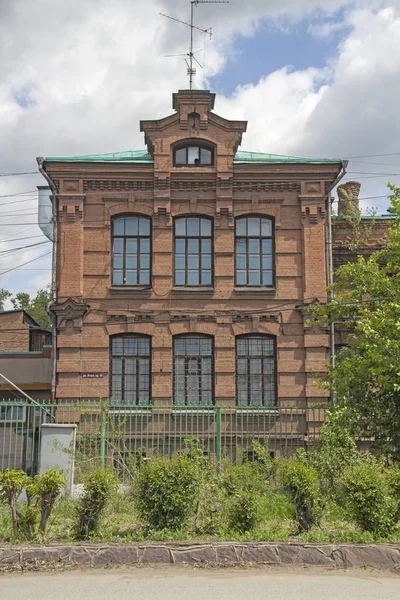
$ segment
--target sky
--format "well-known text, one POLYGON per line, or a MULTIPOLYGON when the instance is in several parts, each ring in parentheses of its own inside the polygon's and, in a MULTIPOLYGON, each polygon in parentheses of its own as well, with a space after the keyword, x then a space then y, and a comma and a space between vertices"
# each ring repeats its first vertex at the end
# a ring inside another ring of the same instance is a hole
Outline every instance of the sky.
MULTIPOLYGON (((171 113, 171 93, 188 86, 184 56, 188 51, 190 28, 160 15, 160 12, 185 21, 190 19, 190 0, 0 0, 0 288, 34 293, 51 281, 51 245, 37 226, 37 186, 46 184, 37 171, 36 156, 69 156, 144 148, 143 134, 139 132, 139 119, 161 118, 171 113)), ((400 185, 400 0, 232 0, 227 4, 199 4, 194 7, 195 23, 200 29, 212 29, 212 36, 196 32, 194 43, 198 62, 195 86, 217 92, 215 112, 227 118, 249 120, 242 145, 243 150, 302 156, 350 159, 346 180, 360 180, 363 210, 374 207, 383 214, 387 207, 387 181, 400 185)))

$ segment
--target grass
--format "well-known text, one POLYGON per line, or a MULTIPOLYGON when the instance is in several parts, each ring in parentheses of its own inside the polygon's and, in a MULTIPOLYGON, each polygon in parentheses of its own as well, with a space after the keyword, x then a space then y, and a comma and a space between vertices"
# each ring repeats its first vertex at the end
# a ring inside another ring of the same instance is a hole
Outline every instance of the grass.
MULTIPOLYGON (((91 540, 95 542, 171 541, 196 539, 222 541, 290 541, 314 543, 343 543, 347 542, 366 543, 387 542, 400 544, 400 530, 399 523, 390 536, 384 539, 375 537, 371 534, 363 531, 349 520, 344 510, 335 504, 328 505, 318 526, 314 526, 307 532, 298 534, 292 502, 286 494, 280 493, 267 486, 261 502, 259 523, 253 530, 242 534, 225 530, 213 536, 196 533, 192 523, 178 531, 146 531, 137 516, 131 496, 126 493, 117 494, 104 512, 98 532, 91 540)), ((50 519, 45 542, 72 542, 77 499, 63 497, 56 504, 50 519)), ((0 502, 0 544, 13 543, 11 536, 11 520, 8 506, 0 502)), ((32 540, 38 542, 43 540, 32 540)))

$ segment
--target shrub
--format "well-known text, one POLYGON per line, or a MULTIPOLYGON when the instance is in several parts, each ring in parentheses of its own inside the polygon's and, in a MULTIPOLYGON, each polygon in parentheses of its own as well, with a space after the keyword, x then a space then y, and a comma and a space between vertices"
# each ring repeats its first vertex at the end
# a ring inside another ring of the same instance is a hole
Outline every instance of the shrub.
POLYGON ((138 469, 132 485, 132 491, 136 508, 140 517, 148 527, 157 530, 167 529, 178 530, 185 525, 189 517, 194 515, 195 501, 198 495, 201 477, 200 470, 196 461, 185 455, 181 455, 174 459, 162 458, 154 458, 147 461, 138 469))
POLYGON ((383 537, 390 534, 396 521, 398 503, 394 497, 389 481, 380 464, 369 459, 362 463, 347 467, 344 471, 340 480, 341 491, 343 495, 343 499, 348 511, 356 523, 364 530, 370 532, 379 537, 383 537))
POLYGON ((235 465, 227 461, 224 465, 224 470, 221 481, 224 490, 229 497, 241 490, 245 490, 261 494, 265 488, 265 482, 262 470, 257 462, 244 462, 241 466, 235 465))
POLYGON ((239 489, 230 498, 227 505, 228 527, 231 530, 242 534, 255 528, 258 524, 260 520, 261 496, 259 492, 255 492, 248 489, 239 489))
POLYGON ((35 496, 40 509, 40 515, 41 515, 39 527, 42 534, 45 534, 48 521, 55 503, 62 489, 66 483, 66 477, 63 472, 54 468, 51 468, 46 471, 34 477, 32 484, 28 489, 28 496, 35 496))
POLYGON ((196 508, 195 525, 194 530, 197 535, 221 535, 226 528, 226 513, 225 509, 227 497, 222 487, 220 478, 214 474, 210 474, 207 478, 203 479, 200 486, 196 508))
POLYGON ((361 456, 357 449, 354 438, 351 434, 349 427, 349 419, 348 410, 346 406, 338 407, 334 413, 328 413, 329 420, 325 422, 321 428, 320 437, 317 450, 312 455, 312 464, 317 471, 319 477, 322 493, 328 498, 335 498, 337 488, 336 481, 340 476, 344 468, 359 461, 361 456))
POLYGON ((307 531, 318 519, 320 512, 320 489, 318 475, 315 468, 308 464, 304 456, 299 453, 297 457, 286 460, 281 460, 279 467, 279 478, 282 485, 291 494, 295 507, 296 520, 299 525, 300 531, 307 531))
POLYGON ((26 488, 32 481, 30 477, 22 470, 13 470, 7 469, 3 472, 0 472, 0 498, 8 503, 11 511, 12 524, 14 536, 18 537, 20 529, 24 524, 25 515, 18 509, 18 500, 24 488, 26 488))
POLYGON ((86 479, 84 483, 84 493, 77 506, 76 511, 78 523, 77 521, 75 536, 80 540, 85 540, 89 539, 91 535, 97 531, 101 514, 112 495, 117 492, 118 480, 114 471, 99 468, 92 472, 86 479))

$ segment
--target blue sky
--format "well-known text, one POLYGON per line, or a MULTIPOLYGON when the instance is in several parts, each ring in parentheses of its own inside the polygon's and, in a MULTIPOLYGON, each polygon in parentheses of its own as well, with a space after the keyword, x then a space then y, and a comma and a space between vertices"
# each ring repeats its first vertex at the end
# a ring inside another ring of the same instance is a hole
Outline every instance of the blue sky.
POLYGON ((210 78, 211 87, 217 92, 228 95, 234 92, 237 86, 257 83, 259 79, 285 66, 289 66, 294 70, 302 70, 310 67, 323 68, 327 62, 337 57, 339 43, 349 29, 345 26, 334 30, 326 37, 315 36, 309 31, 310 25, 319 26, 333 22, 342 18, 343 12, 338 10, 331 18, 315 17, 311 19, 307 17, 295 22, 282 19, 279 24, 267 19, 263 19, 253 36, 237 36, 231 54, 227 56, 227 61, 224 71, 210 78))

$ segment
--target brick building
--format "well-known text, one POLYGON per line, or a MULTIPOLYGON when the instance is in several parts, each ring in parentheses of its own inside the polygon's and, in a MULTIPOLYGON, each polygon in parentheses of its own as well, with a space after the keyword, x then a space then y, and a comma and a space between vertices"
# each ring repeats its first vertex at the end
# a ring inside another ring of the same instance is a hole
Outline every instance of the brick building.
MULTIPOLYGON (((22 310, 0 311, 0 373, 34 398, 50 399, 51 379, 51 354, 52 334, 48 328, 40 327, 32 317, 22 310)), ((17 397, 24 398, 4 378, 0 376, 0 400, 17 397)), ((2 410, 0 410, 0 423, 3 417, 2 410)))
POLYGON ((218 407, 232 413, 247 408, 278 410, 285 407, 308 407, 326 401, 326 393, 314 386, 316 374, 324 369, 329 356, 328 331, 308 327, 302 307, 316 299, 325 299, 327 280, 326 255, 326 201, 346 166, 342 160, 301 158, 239 151, 247 122, 231 121, 212 113, 215 95, 207 91, 183 90, 173 95, 173 114, 163 119, 140 121, 148 151, 132 151, 104 155, 38 159, 41 170, 52 186, 57 218, 56 245, 56 274, 57 300, 53 307, 57 320, 56 401, 61 403, 111 397, 113 405, 166 410, 172 406, 218 407))

